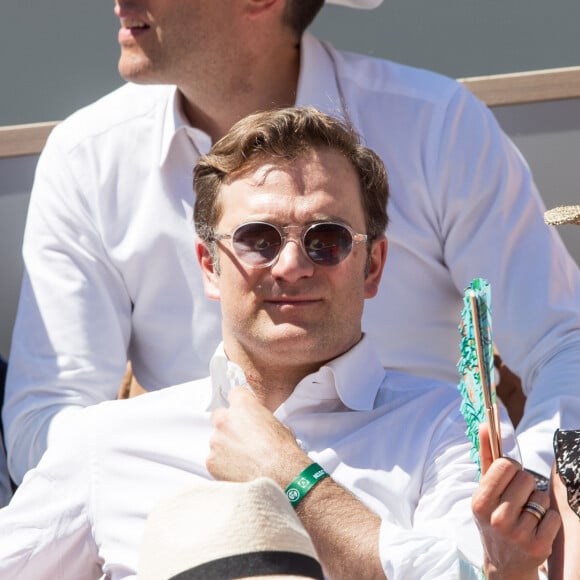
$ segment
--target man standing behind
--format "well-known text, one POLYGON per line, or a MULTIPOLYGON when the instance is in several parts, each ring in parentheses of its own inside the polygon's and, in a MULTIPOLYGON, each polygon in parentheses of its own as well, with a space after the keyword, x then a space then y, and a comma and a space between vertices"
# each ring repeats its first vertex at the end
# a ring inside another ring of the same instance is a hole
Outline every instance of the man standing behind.
POLYGON ((456 389, 451 385, 384 369, 360 326, 364 301, 377 293, 387 253, 385 234, 388 187, 383 162, 343 124, 312 109, 289 109, 257 114, 244 119, 202 159, 195 170, 197 253, 208 297, 221 302, 223 341, 212 358, 209 377, 131 399, 94 405, 77 414, 21 485, 9 506, 0 511, 0 576, 18 579, 128 577, 135 575, 145 520, 156 503, 210 478, 249 482, 265 475, 283 488, 310 536, 328 578, 475 578, 482 556, 477 530, 471 516, 470 498, 477 485, 456 389))
MULTIPOLYGON (((363 328, 374 339, 383 366, 457 383, 458 321, 464 288, 478 275, 491 281, 494 299, 494 336, 505 362, 520 375, 529 398, 520 428, 524 466, 548 474, 552 463, 551 435, 556 427, 575 427, 580 419, 577 379, 580 374, 580 277, 558 237, 543 225, 543 207, 525 162, 497 125, 490 111, 453 80, 386 61, 341 52, 303 32, 322 6, 322 0, 132 0, 117 0, 115 10, 121 22, 119 70, 131 83, 76 114, 55 129, 38 164, 24 241, 25 274, 12 345, 4 417, 11 475, 18 483, 39 458, 67 417, 80 408, 115 397, 129 357, 138 381, 149 391, 205 376, 208 363, 220 337, 220 310, 204 298, 202 279, 193 256, 191 169, 199 157, 238 120, 252 111, 304 103, 349 120, 390 169, 391 186, 390 277, 365 308, 363 328)), ((349 5, 370 6, 371 1, 347 0, 349 5)))

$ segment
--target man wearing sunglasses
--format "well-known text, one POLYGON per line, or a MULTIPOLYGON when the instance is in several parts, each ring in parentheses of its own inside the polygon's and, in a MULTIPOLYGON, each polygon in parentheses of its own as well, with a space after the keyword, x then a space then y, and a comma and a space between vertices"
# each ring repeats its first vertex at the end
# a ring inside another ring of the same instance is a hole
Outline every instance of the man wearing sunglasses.
MULTIPOLYGON (((457 82, 388 61, 341 52, 303 31, 322 7, 323 0, 116 0, 115 10, 120 22, 120 73, 131 82, 56 127, 39 161, 24 237, 25 272, 10 357, 3 419, 11 473, 17 484, 38 460, 67 417, 83 407, 115 397, 129 357, 139 383, 148 391, 202 377, 220 336, 220 309, 205 299, 199 268, 192 267, 191 216, 195 194, 191 188, 191 167, 240 117, 275 106, 306 104, 349 120, 390 169, 391 188, 389 266, 393 276, 365 306, 363 328, 374 338, 383 366, 457 383, 458 325, 464 289, 474 277, 487 277, 493 289, 494 337, 506 363, 520 375, 529 396, 520 426, 524 465, 547 475, 552 464, 551 437, 556 426, 574 427, 580 414, 576 377, 580 376, 580 276, 557 235, 543 226, 543 205, 521 156, 500 130, 491 112, 457 82)), ((356 7, 375 7, 381 0, 333 0, 356 7)), ((232 235, 235 228, 217 233, 232 235)))
POLYGON ((272 478, 285 492, 311 537, 327 578, 477 578, 482 552, 470 509, 471 496, 477 486, 457 390, 453 385, 384 369, 360 325, 364 301, 375 297, 385 265, 388 185, 382 160, 362 144, 350 127, 311 108, 291 108, 256 114, 240 121, 196 166, 195 246, 207 296, 221 304, 223 341, 212 357, 209 377, 127 400, 104 403, 81 411, 24 480, 9 506, 0 511, 0 577, 25 579, 133 576, 138 569, 139 543, 147 515, 157 502, 207 479, 250 481, 262 476, 272 478))

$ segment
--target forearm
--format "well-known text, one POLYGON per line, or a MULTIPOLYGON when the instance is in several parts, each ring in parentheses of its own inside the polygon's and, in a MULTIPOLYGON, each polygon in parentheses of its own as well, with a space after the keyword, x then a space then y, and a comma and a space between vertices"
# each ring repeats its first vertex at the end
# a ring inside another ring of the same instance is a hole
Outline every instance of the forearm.
POLYGON ((296 512, 312 539, 326 575, 334 580, 358 578, 373 579, 386 578, 382 568, 379 553, 379 540, 380 518, 368 509, 354 496, 330 478, 326 478, 315 486, 297 506, 296 512))
MULTIPOLYGON (((332 579, 371 578, 392 578, 427 577, 430 573, 434 577, 457 578, 478 578, 478 569, 481 564, 480 551, 474 544, 480 545, 476 530, 469 517, 462 517, 469 509, 468 502, 461 506, 454 505, 450 513, 434 515, 432 520, 427 520, 424 514, 416 513, 416 526, 401 525, 388 515, 380 516, 369 509, 349 491, 329 476, 316 484, 296 507, 296 512, 312 539, 327 576, 332 579), (463 540, 459 544, 445 534, 444 530, 452 527, 463 540)), ((287 461, 285 469, 290 469, 278 482, 284 489, 303 468, 300 463, 292 465, 292 461, 287 461)))
MULTIPOLYGON (((326 477, 314 485, 296 506, 296 512, 311 537, 326 575, 333 580, 359 578, 372 579, 385 578, 380 559, 379 542, 380 518, 366 507, 363 503, 330 477, 326 477)), ((284 490, 307 467, 312 464, 312 460, 298 447, 288 449, 285 453, 270 454, 270 462, 260 467, 260 474, 272 478, 284 490)))

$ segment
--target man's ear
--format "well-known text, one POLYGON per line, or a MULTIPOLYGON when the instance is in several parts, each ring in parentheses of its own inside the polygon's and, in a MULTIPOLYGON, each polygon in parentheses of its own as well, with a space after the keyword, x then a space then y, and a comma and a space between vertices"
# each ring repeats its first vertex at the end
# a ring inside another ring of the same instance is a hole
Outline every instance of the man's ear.
POLYGON ((214 256, 207 245, 199 239, 195 239, 195 245, 196 255, 201 269, 203 282, 206 295, 209 299, 218 301, 220 300, 219 281, 219 272, 214 261, 214 256))
POLYGON ((368 273, 365 280, 365 299, 373 298, 377 294, 383 271, 386 261, 388 245, 386 237, 384 236, 374 241, 373 241, 371 246, 368 267, 368 273))

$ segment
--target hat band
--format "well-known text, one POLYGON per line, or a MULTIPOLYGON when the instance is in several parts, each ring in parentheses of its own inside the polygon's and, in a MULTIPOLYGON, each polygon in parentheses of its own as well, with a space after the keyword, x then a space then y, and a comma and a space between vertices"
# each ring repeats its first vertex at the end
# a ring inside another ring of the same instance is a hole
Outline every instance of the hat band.
POLYGON ((210 561, 175 575, 169 580, 232 580, 240 578, 269 575, 287 575, 302 576, 319 580, 323 580, 322 568, 317 560, 305 554, 283 551, 261 551, 234 555, 210 561))

